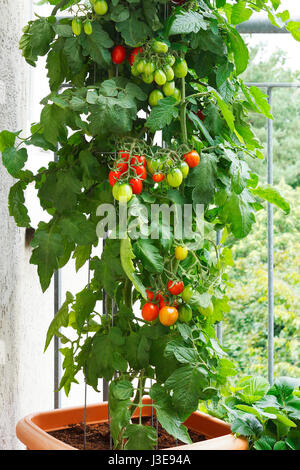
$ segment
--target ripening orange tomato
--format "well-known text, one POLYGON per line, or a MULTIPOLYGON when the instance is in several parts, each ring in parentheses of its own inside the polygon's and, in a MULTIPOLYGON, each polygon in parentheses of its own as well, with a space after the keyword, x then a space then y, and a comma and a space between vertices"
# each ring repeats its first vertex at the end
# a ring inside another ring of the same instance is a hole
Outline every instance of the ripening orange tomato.
POLYGON ((176 322, 178 318, 178 312, 177 308, 168 306, 165 306, 159 310, 159 319, 161 323, 165 326, 170 326, 176 323, 176 322))

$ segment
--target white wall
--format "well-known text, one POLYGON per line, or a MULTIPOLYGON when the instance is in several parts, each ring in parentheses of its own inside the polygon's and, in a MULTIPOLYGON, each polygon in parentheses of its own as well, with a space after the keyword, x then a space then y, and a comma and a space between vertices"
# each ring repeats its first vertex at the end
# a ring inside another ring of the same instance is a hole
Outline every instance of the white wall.
MULTIPOLYGON (((16 449, 21 447, 15 436, 15 426, 18 419, 35 410, 51 409, 53 405, 53 351, 52 346, 44 356, 43 351, 45 332, 53 314, 53 290, 51 286, 47 293, 42 295, 36 272, 36 267, 29 264, 30 250, 24 245, 25 231, 16 227, 14 221, 8 214, 7 203, 8 192, 13 181, 0 162, 0 219, 1 223, 0 242, 0 411, 0 449, 16 449)), ((18 48, 18 42, 22 28, 31 14, 31 0, 0 0, 0 129, 18 130, 27 126, 28 117, 29 77, 29 68, 22 57, 18 48)))

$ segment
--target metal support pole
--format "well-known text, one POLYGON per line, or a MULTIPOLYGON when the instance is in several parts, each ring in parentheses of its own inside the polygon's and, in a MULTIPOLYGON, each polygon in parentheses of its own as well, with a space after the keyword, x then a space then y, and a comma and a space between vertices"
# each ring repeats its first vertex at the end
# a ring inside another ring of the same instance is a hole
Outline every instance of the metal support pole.
MULTIPOLYGON (((54 408, 57 409, 61 407, 61 394, 58 390, 61 378, 61 356, 59 351, 60 345, 60 341, 58 337, 54 335, 54 408)), ((54 274, 54 316, 56 316, 61 304, 61 275, 60 270, 56 270, 54 274)))
MULTIPOLYGON (((273 385, 274 363, 274 266, 273 251, 274 247, 273 240, 273 205, 268 202, 268 379, 270 384, 273 385)), ((267 131, 267 178, 268 184, 273 184, 273 121, 268 118, 267 131)), ((267 91, 269 104, 271 109, 270 111, 272 114, 272 87, 268 87, 267 91)))

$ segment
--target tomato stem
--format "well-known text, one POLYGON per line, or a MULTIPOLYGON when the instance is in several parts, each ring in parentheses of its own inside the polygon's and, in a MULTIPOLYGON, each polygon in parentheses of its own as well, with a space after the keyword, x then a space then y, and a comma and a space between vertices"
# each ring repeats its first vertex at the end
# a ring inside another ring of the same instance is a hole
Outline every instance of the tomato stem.
POLYGON ((180 80, 182 80, 181 104, 180 113, 180 120, 182 135, 183 143, 185 143, 186 144, 188 140, 187 137, 186 115, 186 105, 185 98, 186 100, 185 91, 185 79, 184 77, 180 80))

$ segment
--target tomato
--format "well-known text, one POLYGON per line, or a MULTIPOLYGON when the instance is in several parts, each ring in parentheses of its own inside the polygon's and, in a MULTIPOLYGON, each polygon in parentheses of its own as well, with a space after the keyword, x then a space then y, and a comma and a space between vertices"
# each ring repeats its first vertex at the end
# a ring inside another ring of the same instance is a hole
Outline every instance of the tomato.
POLYGON ((169 81, 164 84, 162 89, 165 96, 172 96, 175 90, 175 82, 173 81, 169 81))
POLYGON ((175 251, 175 255, 176 259, 181 261, 185 259, 186 259, 187 255, 188 255, 188 251, 187 247, 183 246, 176 246, 175 251))
POLYGON ((148 300, 152 301, 154 297, 154 294, 151 290, 147 289, 146 290, 148 300))
POLYGON ((198 165, 200 161, 200 156, 194 149, 183 156, 184 161, 186 161, 186 162, 190 168, 193 168, 198 165))
POLYGON ((181 295, 181 297, 184 301, 184 302, 188 303, 191 298, 193 293, 193 289, 191 285, 189 285, 185 287, 181 295))
POLYGON ((174 76, 174 72, 172 67, 170 65, 166 65, 164 68, 164 72, 166 76, 167 80, 168 81, 169 81, 173 80, 174 76))
POLYGON ((154 81, 160 86, 164 85, 166 83, 167 79, 165 74, 163 70, 161 69, 156 69, 155 73, 154 74, 154 81))
POLYGON ((175 307, 165 306, 159 310, 159 319, 161 323, 165 326, 170 326, 174 324, 177 321, 178 317, 178 311, 175 307))
POLYGON ((146 170, 144 166, 133 166, 132 168, 137 177, 139 177, 143 182, 146 179, 147 175, 147 174, 146 170))
POLYGON ((175 168, 177 169, 173 169, 167 176, 167 181, 170 186, 175 187, 179 187, 181 184, 183 180, 183 176, 180 170, 181 169, 175 168))
POLYGON ((116 170, 121 172, 121 174, 125 173, 127 171, 128 167, 127 163, 119 162, 120 163, 115 162, 113 166, 116 170))
MULTIPOLYGON (((132 189, 130 185, 126 183, 124 183, 119 185, 117 195, 118 195, 118 199, 121 203, 124 202, 128 202, 131 198, 133 193, 132 189)), ((116 183, 113 188, 113 190, 116 186, 116 183)))
POLYGON ((164 98, 164 97, 163 93, 159 90, 153 90, 150 94, 148 99, 150 106, 156 106, 158 104, 159 100, 164 98))
POLYGON ((175 63, 173 67, 174 73, 176 78, 182 78, 186 76, 188 71, 188 67, 186 62, 185 59, 181 58, 178 58, 175 63))
POLYGON ((153 74, 148 74, 144 73, 143 72, 142 77, 143 82, 149 84, 153 82, 154 78, 153 74))
POLYGON ((147 168, 150 173, 153 174, 156 172, 159 172, 163 167, 163 162, 161 161, 162 160, 158 158, 156 159, 148 159, 147 164, 147 168))
POLYGON ((134 64, 136 56, 137 56, 143 51, 142 48, 143 47, 138 47, 134 48, 130 54, 129 58, 129 62, 131 66, 134 64))
POLYGON ((167 305, 168 305, 165 301, 162 295, 159 301, 159 309, 161 309, 167 305))
POLYGON ((84 31, 86 35, 91 35, 93 31, 92 23, 90 21, 86 21, 84 24, 84 31))
POLYGON ((140 194, 142 192, 143 186, 142 180, 131 178, 129 182, 130 187, 131 186, 133 194, 140 194))
POLYGON ((190 306, 186 305, 183 305, 179 307, 179 318, 180 322, 185 323, 187 323, 191 321, 192 317, 192 310, 190 306))
POLYGON ((101 16, 105 15, 108 9, 108 6, 106 1, 104 0, 97 0, 93 7, 96 14, 101 15, 101 16))
POLYGON ((168 283, 168 288, 169 292, 173 295, 179 295, 184 289, 184 285, 182 281, 174 281, 170 280, 168 283))
POLYGON ((168 52, 168 45, 162 41, 154 40, 152 42, 152 48, 154 52, 160 53, 164 53, 168 52))
POLYGON ((153 74, 155 70, 155 64, 152 62, 146 62, 144 68, 144 73, 147 74, 153 74))
POLYGON ((132 165, 136 165, 140 164, 144 166, 145 166, 146 162, 146 159, 144 155, 140 156, 141 155, 135 155, 131 158, 130 163, 132 165))
POLYGON ((75 35, 78 36, 81 34, 82 28, 82 23, 80 19, 76 17, 72 20, 72 30, 75 35))
POLYGON ((158 306, 150 302, 148 302, 143 306, 142 311, 142 315, 145 321, 152 321, 157 317, 159 313, 159 309, 158 306))
POLYGON ((114 199, 119 200, 119 189, 121 185, 117 180, 114 185, 112 189, 112 192, 114 199))
POLYGON ((141 74, 137 71, 136 64, 134 63, 131 68, 131 73, 133 76, 137 76, 141 74))
POLYGON ((198 113, 195 113, 201 121, 204 121, 205 117, 205 116, 202 111, 202 110, 199 109, 197 112, 198 113))
POLYGON ((168 54, 166 57, 166 61, 168 65, 173 66, 175 62, 175 58, 172 54, 168 54))
POLYGON ((144 72, 144 68, 146 64, 146 61, 144 59, 140 59, 136 64, 136 69, 140 74, 144 72))
POLYGON ((119 154, 120 158, 126 162, 128 162, 129 158, 130 158, 130 154, 128 152, 120 151, 119 150, 119 154))
POLYGON ((113 185, 115 184, 118 179, 119 181, 120 175, 121 177, 121 172, 119 171, 113 171, 111 170, 109 174, 109 182, 111 186, 115 186, 113 185))
POLYGON ((203 316, 207 317, 212 315, 213 314, 214 308, 212 301, 211 300, 208 306, 209 307, 204 308, 200 306, 198 306, 198 310, 203 316))
POLYGON ((154 174, 152 178, 153 180, 153 181, 158 183, 164 180, 165 176, 163 174, 159 173, 158 174, 154 174))
POLYGON ((179 167, 181 172, 183 176, 183 178, 186 178, 189 172, 189 168, 188 164, 184 161, 180 163, 180 167, 179 167))
POLYGON ((176 104, 179 104, 181 100, 181 91, 177 88, 176 87, 172 96, 175 98, 176 98, 176 104))
POLYGON ((126 56, 126 51, 125 47, 121 45, 118 45, 114 47, 111 54, 113 64, 120 64, 125 60, 126 56))

